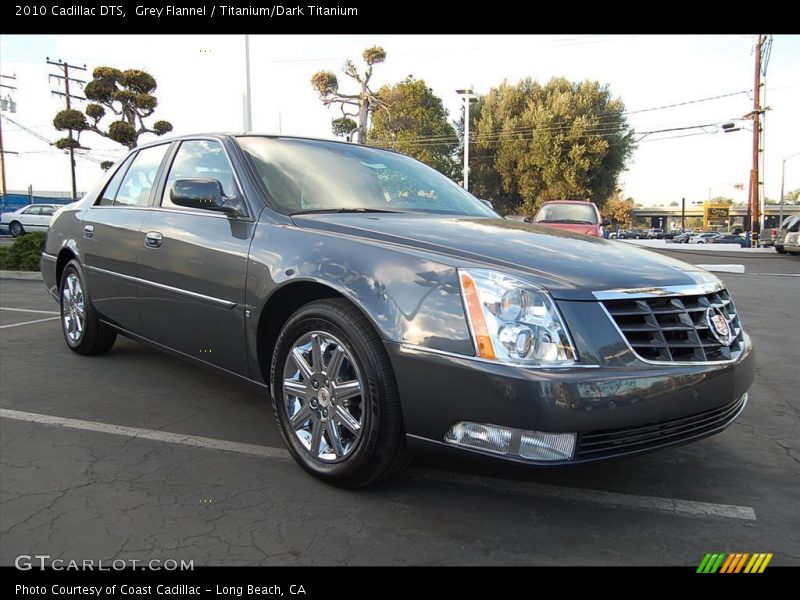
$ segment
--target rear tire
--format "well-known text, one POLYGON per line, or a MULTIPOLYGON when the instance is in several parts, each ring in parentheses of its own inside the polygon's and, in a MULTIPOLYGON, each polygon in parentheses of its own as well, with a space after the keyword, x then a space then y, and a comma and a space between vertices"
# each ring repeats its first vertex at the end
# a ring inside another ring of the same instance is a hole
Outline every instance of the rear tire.
POLYGON ((60 306, 62 332, 69 348, 76 353, 83 355, 99 355, 108 352, 114 344, 117 335, 116 331, 100 322, 97 314, 92 305, 86 286, 85 277, 79 262, 73 259, 66 265, 62 274, 59 288, 60 306))
POLYGON ((327 299, 313 302, 299 309, 287 321, 277 340, 271 364, 270 386, 277 425, 294 459, 314 477, 343 488, 361 487, 392 477, 408 463, 410 455, 406 446, 401 407, 393 370, 381 341, 371 324, 357 308, 343 299, 327 299))
POLYGON ((783 246, 778 246, 776 245, 775 247, 776 251, 780 254, 786 254, 787 252, 784 248, 783 246))
POLYGON ((9 226, 9 231, 11 235, 15 238, 25 234, 25 231, 22 225, 17 221, 12 221, 9 226))

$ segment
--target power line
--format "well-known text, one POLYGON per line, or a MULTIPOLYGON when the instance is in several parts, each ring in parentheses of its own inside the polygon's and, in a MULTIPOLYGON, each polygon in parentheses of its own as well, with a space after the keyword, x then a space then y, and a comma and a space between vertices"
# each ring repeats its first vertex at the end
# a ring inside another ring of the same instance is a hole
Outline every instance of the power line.
MULTIPOLYGON (((46 137, 14 120, 6 115, 2 115, 2 118, 13 124, 21 130, 29 134, 50 146, 54 146, 54 142, 46 137)), ((97 164, 101 163, 102 161, 93 157, 79 153, 76 156, 97 164)), ((67 150, 62 150, 57 150, 67 154, 67 150)))
MULTIPOLYGON (((53 94, 63 97, 65 99, 66 109, 71 110, 71 100, 85 100, 85 97, 75 95, 70 93, 70 83, 73 82, 82 86, 86 81, 70 77, 70 69, 81 71, 86 71, 86 65, 80 66, 70 64, 59 59, 58 61, 51 61, 47 56, 46 63, 61 69, 63 75, 59 74, 50 74, 48 80, 53 78, 63 81, 64 87, 64 92, 56 90, 51 90, 53 94)), ((69 128, 69 152, 71 173, 72 191, 72 199, 77 201, 77 190, 74 154, 75 146, 75 141, 73 135, 73 130, 69 128)))

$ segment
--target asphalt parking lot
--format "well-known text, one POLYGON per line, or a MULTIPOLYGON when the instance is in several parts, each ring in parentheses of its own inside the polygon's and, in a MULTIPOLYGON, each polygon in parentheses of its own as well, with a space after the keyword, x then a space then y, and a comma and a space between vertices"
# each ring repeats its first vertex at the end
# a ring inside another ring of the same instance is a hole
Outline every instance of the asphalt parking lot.
POLYGON ((706 552, 774 552, 773 565, 800 565, 800 379, 797 329, 800 311, 800 259, 775 256, 772 260, 746 259, 724 260, 746 264, 747 274, 721 274, 757 347, 758 370, 748 406, 735 424, 721 434, 687 446, 622 461, 558 471, 499 470, 485 465, 424 457, 395 480, 357 493, 331 488, 311 478, 287 458, 264 393, 121 337, 107 356, 87 359, 66 350, 53 304, 39 281, 0 280, 0 565, 10 565, 19 554, 45 554, 66 559, 192 559, 196 565, 249 564, 484 565, 697 565, 706 552))

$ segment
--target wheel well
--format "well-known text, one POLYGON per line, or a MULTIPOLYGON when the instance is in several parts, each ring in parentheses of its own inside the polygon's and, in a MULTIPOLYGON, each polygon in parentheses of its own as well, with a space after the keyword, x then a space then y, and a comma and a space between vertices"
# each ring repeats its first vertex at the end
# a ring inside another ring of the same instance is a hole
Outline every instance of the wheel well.
POLYGON ((313 282, 298 282, 283 286, 270 297, 261 311, 258 328, 258 361, 264 381, 269 385, 269 375, 273 351, 281 330, 291 315, 301 307, 311 302, 327 298, 344 298, 344 296, 334 289, 325 285, 313 282))
POLYGON ((61 277, 64 269, 68 262, 74 258, 75 258, 75 254, 68 248, 63 248, 59 253, 57 258, 56 267, 56 285, 60 287, 61 277))

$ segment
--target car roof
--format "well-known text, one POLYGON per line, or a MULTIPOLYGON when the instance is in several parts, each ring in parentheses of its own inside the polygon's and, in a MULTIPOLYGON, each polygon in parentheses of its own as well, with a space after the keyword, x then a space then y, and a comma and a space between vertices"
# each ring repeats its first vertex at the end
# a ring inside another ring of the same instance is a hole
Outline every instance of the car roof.
POLYGON ((339 144, 350 146, 360 146, 372 149, 382 150, 400 155, 401 153, 393 149, 346 141, 338 139, 317 138, 315 137, 257 132, 243 132, 245 131, 233 132, 202 132, 166 137, 161 137, 147 142, 137 146, 131 150, 131 152, 137 150, 156 145, 189 139, 204 138, 218 138, 261 137, 265 138, 298 140, 339 144))
POLYGON ((584 205, 586 204, 590 204, 594 205, 594 203, 590 201, 576 200, 553 200, 551 201, 547 201, 542 204, 542 206, 549 204, 580 204, 584 205))

